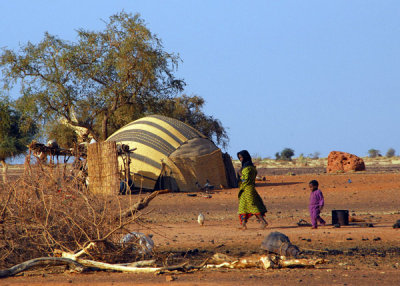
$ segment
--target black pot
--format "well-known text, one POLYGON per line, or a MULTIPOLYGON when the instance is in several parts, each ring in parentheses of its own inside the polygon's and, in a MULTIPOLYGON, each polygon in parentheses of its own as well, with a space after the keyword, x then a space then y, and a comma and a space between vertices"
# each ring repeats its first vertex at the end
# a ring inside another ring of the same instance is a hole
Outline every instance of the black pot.
POLYGON ((345 225, 349 225, 349 211, 347 210, 332 210, 332 225, 334 225, 339 224, 340 226, 345 225))

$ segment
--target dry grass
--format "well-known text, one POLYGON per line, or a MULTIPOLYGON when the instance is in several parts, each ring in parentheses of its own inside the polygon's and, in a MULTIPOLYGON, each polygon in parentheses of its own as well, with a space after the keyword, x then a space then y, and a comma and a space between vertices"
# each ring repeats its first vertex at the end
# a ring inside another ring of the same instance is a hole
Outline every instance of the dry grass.
MULTIPOLYGON (((262 168, 284 168, 307 167, 327 167, 327 158, 312 159, 307 157, 303 158, 295 158, 291 161, 277 160, 273 159, 269 159, 255 160, 254 162, 257 167, 262 168)), ((366 157, 362 157, 366 166, 383 166, 400 165, 400 157, 398 156, 389 158, 387 157, 378 157, 374 158, 366 157)), ((239 169, 240 165, 239 160, 233 160, 234 167, 239 169)))

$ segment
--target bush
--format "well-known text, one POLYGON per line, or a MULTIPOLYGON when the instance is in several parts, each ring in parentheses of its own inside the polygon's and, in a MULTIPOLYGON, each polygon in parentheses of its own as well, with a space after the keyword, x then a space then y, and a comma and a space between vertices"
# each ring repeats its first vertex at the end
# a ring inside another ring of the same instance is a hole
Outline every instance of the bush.
POLYGON ((369 157, 371 158, 375 158, 379 156, 381 156, 380 151, 375 149, 371 149, 369 150, 368 151, 369 157))
POLYGON ((303 156, 305 155, 302 152, 297 159, 296 162, 296 163, 301 166, 307 166, 307 158, 303 156))
POLYGON ((280 156, 282 160, 290 161, 292 160, 292 156, 294 156, 294 150, 289 148, 286 148, 282 150, 280 156))
POLYGON ((71 171, 65 167, 55 167, 40 165, 32 165, 28 172, 12 185, 0 186, 0 204, 2 208, 0 215, 0 239, 1 243, 0 254, 0 267, 2 268, 17 264, 30 259, 46 256, 53 256, 55 249, 70 252, 75 252, 92 241, 96 241, 96 249, 91 252, 92 258, 112 263, 132 262, 135 258, 131 243, 129 253, 127 246, 123 246, 119 242, 122 236, 128 232, 128 226, 134 222, 137 216, 123 217, 121 210, 129 208, 133 201, 115 195, 103 196, 95 195, 89 192, 79 176, 74 177, 75 170, 71 171))
POLYGON ((314 159, 319 159, 320 153, 321 152, 317 152, 317 151, 313 153, 311 153, 309 154, 309 158, 314 159))
POLYGON ((395 150, 393 148, 389 148, 386 154, 386 157, 390 158, 395 156, 395 150))

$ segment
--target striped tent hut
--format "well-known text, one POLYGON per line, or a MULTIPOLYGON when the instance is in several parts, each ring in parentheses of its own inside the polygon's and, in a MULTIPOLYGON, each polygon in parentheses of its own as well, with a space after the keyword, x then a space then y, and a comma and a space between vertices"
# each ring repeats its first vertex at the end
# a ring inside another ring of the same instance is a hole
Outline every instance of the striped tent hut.
MULTIPOLYGON (((204 186, 207 182, 212 185, 217 186, 223 185, 227 187, 227 179, 222 152, 212 141, 195 129, 180 121, 172 118, 158 115, 152 115, 132 122, 123 127, 110 136, 106 141, 114 141, 118 144, 123 144, 127 145, 132 149, 137 148, 134 152, 130 154, 131 161, 130 166, 130 173, 136 188, 151 189, 163 189, 168 188, 174 191, 193 191, 198 190, 200 186, 204 186)), ((124 165, 121 158, 119 164, 121 171, 123 171, 124 165)))

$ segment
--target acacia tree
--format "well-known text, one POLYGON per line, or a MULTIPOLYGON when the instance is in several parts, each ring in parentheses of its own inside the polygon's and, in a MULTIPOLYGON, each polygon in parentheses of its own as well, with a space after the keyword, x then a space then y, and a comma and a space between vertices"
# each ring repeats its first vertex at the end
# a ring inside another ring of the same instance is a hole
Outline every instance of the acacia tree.
POLYGON ((36 124, 29 118, 24 118, 21 114, 12 107, 8 99, 4 97, 0 97, 0 162, 3 168, 3 182, 7 183, 7 166, 6 159, 20 155, 27 150, 27 146, 35 136, 37 129, 36 124))
POLYGON ((134 106, 127 106, 114 113, 110 120, 110 130, 115 131, 125 124, 144 116, 151 114, 159 114, 177 119, 195 128, 209 138, 213 140, 222 147, 226 147, 228 142, 228 137, 226 131, 219 120, 202 112, 202 108, 205 102, 203 98, 198 96, 189 96, 184 94, 179 96, 168 98, 157 98, 155 97, 142 103, 139 103, 134 106))
POLYGON ((370 158, 375 158, 381 156, 380 151, 376 149, 369 149, 368 152, 370 158))
POLYGON ((171 99, 167 99, 165 103, 160 105, 162 108, 158 113, 173 117, 186 123, 193 126, 201 132, 206 136, 213 139, 224 147, 227 145, 228 137, 225 130, 222 126, 221 122, 217 119, 211 116, 205 115, 201 110, 204 104, 204 99, 198 96, 190 96, 184 95, 171 99))
POLYGON ((45 33, 44 39, 37 45, 29 43, 21 47, 18 53, 4 48, 0 58, 0 65, 3 69, 3 77, 7 88, 20 79, 21 83, 22 102, 34 103, 35 115, 40 118, 50 122, 61 118, 70 125, 86 128, 88 133, 97 140, 106 139, 109 134, 108 130, 110 117, 121 108, 128 105, 135 106, 154 98, 167 98, 175 95, 182 90, 185 84, 183 80, 178 79, 173 75, 180 58, 164 51, 160 40, 146 28, 144 21, 138 16, 122 12, 110 17, 103 32, 94 32, 81 29, 77 31, 78 43, 72 43, 62 40, 55 36, 45 33))
POLYGON ((294 150, 290 148, 284 148, 280 153, 278 152, 275 154, 276 158, 276 160, 281 160, 290 161, 292 160, 292 156, 294 156, 294 150))
POLYGON ((391 148, 389 148, 386 154, 386 157, 390 158, 395 156, 395 149, 391 148))

